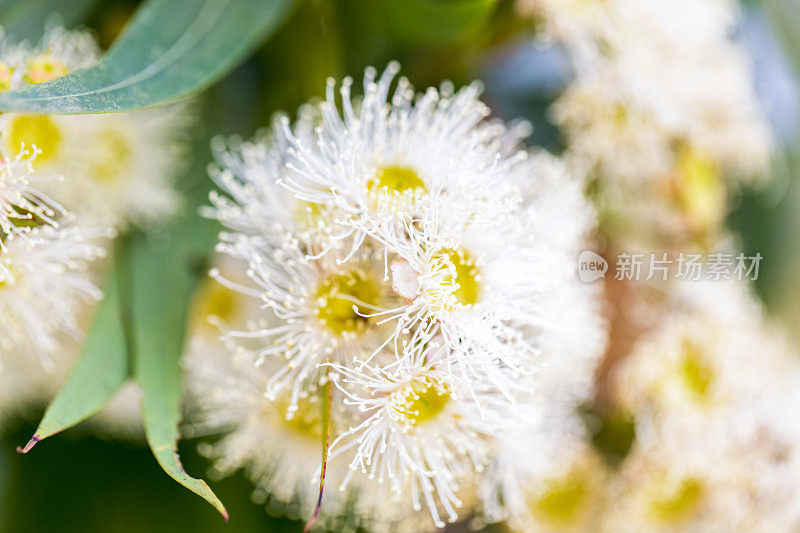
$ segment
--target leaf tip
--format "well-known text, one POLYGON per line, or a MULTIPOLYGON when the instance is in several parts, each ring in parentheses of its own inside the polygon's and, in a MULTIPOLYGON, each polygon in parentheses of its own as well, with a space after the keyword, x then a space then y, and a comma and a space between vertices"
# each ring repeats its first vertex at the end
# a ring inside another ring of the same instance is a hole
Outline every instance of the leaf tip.
POLYGON ((27 454, 36 444, 42 440, 40 436, 35 434, 28 442, 24 447, 16 447, 16 451, 21 454, 27 454))

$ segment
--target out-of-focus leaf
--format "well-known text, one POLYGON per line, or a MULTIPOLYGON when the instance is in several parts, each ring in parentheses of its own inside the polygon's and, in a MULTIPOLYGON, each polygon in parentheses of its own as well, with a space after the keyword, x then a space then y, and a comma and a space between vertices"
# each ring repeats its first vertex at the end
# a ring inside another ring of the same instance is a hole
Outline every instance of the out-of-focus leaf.
POLYGON ((125 381, 129 372, 127 343, 123 320, 122 302, 120 296, 120 281, 116 269, 112 269, 107 276, 104 299, 97 309, 94 323, 87 337, 83 352, 77 361, 69 376, 47 409, 34 435, 20 452, 26 453, 38 442, 84 420, 101 409, 112 397, 125 381))
POLYGON ((185 337, 188 304, 198 281, 205 272, 205 259, 216 239, 217 226, 210 221, 202 219, 197 212, 197 205, 206 198, 207 186, 200 186, 187 199, 187 213, 180 219, 170 222, 168 231, 136 235, 131 245, 128 275, 132 285, 132 334, 134 375, 144 394, 142 405, 143 419, 147 441, 161 467, 174 479, 209 502, 227 519, 227 511, 205 482, 191 477, 184 471, 177 453, 178 429, 182 393, 180 363, 185 337))
POLYGON ((422 46, 450 44, 470 37, 480 30, 489 19, 497 4, 497 0, 383 0, 382 6, 388 29, 399 39, 408 44, 422 46))
POLYGON ((782 40, 795 68, 796 73, 800 74, 800 34, 798 34, 797 29, 800 24, 800 0, 761 0, 764 8, 768 15, 771 22, 778 31, 782 40))
POLYGON ((220 78, 245 58, 259 42, 277 27, 292 4, 291 0, 149 0, 138 10, 122 35, 97 65, 47 82, 28 86, 0 94, 0 109, 49 113, 82 113, 122 111, 145 107, 191 95, 201 90, 220 78))
POLYGON ((45 25, 51 15, 58 14, 62 25, 68 27, 80 22, 97 2, 97 0, 0 0, 0 24, 3 28, 6 36, 13 41, 18 42, 23 40, 36 41, 42 36, 45 25))

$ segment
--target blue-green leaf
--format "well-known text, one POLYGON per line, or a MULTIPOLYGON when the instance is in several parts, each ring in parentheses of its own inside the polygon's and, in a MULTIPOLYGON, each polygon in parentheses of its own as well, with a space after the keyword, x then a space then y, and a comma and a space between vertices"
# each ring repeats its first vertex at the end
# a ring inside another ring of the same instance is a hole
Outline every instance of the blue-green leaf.
POLYGON ((0 110, 29 111, 47 113, 84 113, 122 111, 145 107, 195 94, 223 76, 245 58, 261 40, 274 30, 288 12, 292 0, 148 0, 137 11, 122 35, 96 66, 52 80, 0 94, 0 110))
POLYGON ((122 315, 119 276, 115 269, 107 274, 105 297, 96 312, 96 318, 86 340, 83 352, 76 363, 67 379, 47 409, 35 433, 26 446, 18 451, 26 453, 38 442, 84 420, 101 409, 112 397, 125 381, 129 373, 127 344, 122 315))
POLYGON ((0 0, 0 24, 3 28, 6 36, 12 41, 17 42, 24 40, 37 41, 42 37, 45 25, 51 15, 58 14, 62 26, 69 27, 80 22, 97 2, 96 0, 0 0))
MULTIPOLYGON (((186 199, 190 208, 182 218, 171 223, 169 231, 140 234, 132 241, 128 274, 132 285, 132 334, 134 375, 144 393, 142 408, 146 438, 158 462, 171 477, 209 502, 227 519, 227 511, 204 481, 190 477, 183 469, 176 451, 182 394, 180 364, 185 335, 188 303, 198 281, 205 273, 205 259, 216 239, 216 227, 211 221, 200 219, 195 206, 201 199, 190 196, 186 199)), ((207 188, 203 187, 199 189, 204 199, 207 188)))

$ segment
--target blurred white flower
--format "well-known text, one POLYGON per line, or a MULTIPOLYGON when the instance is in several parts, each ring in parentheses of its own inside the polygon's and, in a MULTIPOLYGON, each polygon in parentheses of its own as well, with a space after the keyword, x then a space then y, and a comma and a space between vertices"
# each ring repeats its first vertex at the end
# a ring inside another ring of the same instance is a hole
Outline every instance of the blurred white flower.
POLYGON ((105 256, 104 240, 113 237, 114 233, 106 228, 88 228, 69 225, 57 228, 42 226, 35 229, 35 242, 19 239, 9 240, 0 255, 0 315, 0 354, 7 356, 41 357, 45 365, 60 345, 59 334, 78 339, 81 333, 78 317, 83 302, 98 299, 103 295, 95 285, 90 267, 93 262, 105 256))
POLYGON ((622 468, 622 493, 609 530, 631 531, 732 531, 795 530, 800 524, 800 426, 795 416, 799 405, 800 364, 781 334, 766 323, 759 306, 740 286, 722 281, 682 285, 668 302, 668 312, 655 331, 641 340, 617 372, 615 392, 620 404, 633 414, 636 425, 636 441, 622 468))
POLYGON ((613 0, 606 2, 558 2, 536 0, 520 4, 532 9, 543 19, 547 33, 567 46, 572 55, 576 76, 552 108, 553 117, 564 132, 569 150, 591 162, 597 178, 600 204, 622 219, 625 226, 609 226, 613 234, 628 231, 640 237, 657 232, 684 235, 701 242, 718 231, 726 211, 727 194, 741 184, 766 176, 775 150, 773 136, 756 98, 748 57, 734 42, 731 34, 738 19, 737 5, 730 0, 613 0))
MULTIPOLYGON (((0 117, 0 146, 4 153, 17 154, 23 147, 36 150, 38 155, 32 163, 36 171, 45 174, 63 175, 66 179, 46 184, 43 190, 60 201, 67 209, 98 220, 102 223, 123 227, 130 223, 145 224, 156 222, 177 210, 179 198, 172 186, 174 176, 184 163, 183 141, 192 116, 189 104, 179 103, 151 109, 122 113, 79 115, 54 115, 23 113, 3 113, 0 117)), ((95 64, 99 58, 100 50, 90 33, 54 27, 48 29, 40 43, 35 46, 5 42, 0 47, 0 62, 10 73, 8 88, 12 89, 29 84, 43 82, 95 64)))
POLYGON ((60 218, 67 218, 67 212, 60 204, 38 190, 37 186, 53 178, 44 178, 32 172, 31 161, 35 156, 22 151, 13 159, 0 154, 0 251, 5 250, 7 241, 16 238, 30 239, 33 227, 43 224, 58 227, 60 218))

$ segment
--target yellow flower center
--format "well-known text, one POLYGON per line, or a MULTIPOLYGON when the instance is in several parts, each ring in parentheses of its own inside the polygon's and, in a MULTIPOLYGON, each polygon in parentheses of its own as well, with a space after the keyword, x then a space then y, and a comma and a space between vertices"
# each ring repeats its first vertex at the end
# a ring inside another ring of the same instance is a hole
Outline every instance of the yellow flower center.
POLYGON ((194 321, 198 321, 202 324, 208 324, 208 317, 216 317, 224 322, 229 323, 239 314, 239 308, 237 294, 231 289, 213 280, 209 280, 203 285, 193 310, 194 321))
POLYGON ((19 152, 23 144, 27 147, 35 146, 40 152, 34 161, 36 165, 51 161, 57 156, 62 144, 62 134, 52 117, 48 115, 34 114, 21 114, 12 118, 8 129, 8 138, 7 145, 11 153, 15 154, 19 152))
POLYGON ((370 188, 384 190, 394 193, 403 193, 410 190, 420 189, 425 190, 425 184, 415 170, 406 167, 396 166, 392 166, 379 169, 374 179, 370 181, 370 188))
POLYGON ((589 497, 589 484, 586 474, 582 469, 574 468, 564 476, 550 479, 546 481, 544 491, 532 500, 529 505, 534 515, 546 522, 557 525, 567 525, 573 523, 577 520, 589 497))
POLYGON ((48 54, 44 54, 30 60, 28 64, 28 69, 24 79, 29 83, 33 84, 45 82, 67 74, 68 70, 65 64, 48 54))
POLYGON ((699 230, 704 231, 720 223, 724 214, 725 198, 725 190, 722 180, 721 172, 714 161, 691 149, 680 150, 678 157, 675 183, 676 189, 676 200, 681 210, 690 222, 699 230))
POLYGON ((0 290, 15 285, 18 281, 20 275, 18 271, 10 266, 5 264, 5 269, 0 271, 0 290))
POLYGON ((301 228, 308 229, 316 228, 320 223, 325 221, 324 212, 324 207, 316 203, 304 201, 296 201, 294 211, 295 219, 301 228))
POLYGON ((395 393, 393 400, 396 410, 410 425, 417 426, 435 418, 444 410, 450 399, 450 393, 447 386, 438 380, 427 376, 421 376, 395 393))
POLYGON ((380 294, 379 285, 358 269, 330 276, 321 282, 315 294, 315 312, 322 324, 330 331, 337 335, 348 333, 360 333, 366 328, 368 319, 362 315, 372 312, 371 306, 377 305, 380 294))
MULTIPOLYGON (((481 288, 480 283, 480 272, 473 257, 463 248, 457 249, 444 249, 433 255, 430 266, 432 271, 444 270, 445 274, 441 282, 441 289, 454 298, 456 304, 464 306, 470 306, 475 304, 479 301, 481 288)), ((451 309, 455 305, 447 304, 446 308, 451 309)))
POLYGON ((389 166, 378 169, 375 176, 367 182, 367 187, 372 199, 374 210, 388 207, 402 211, 411 207, 426 191, 425 184, 416 171, 410 168, 401 166, 389 166))
POLYGON ((0 92, 5 91, 10 89, 11 84, 11 80, 13 72, 11 68, 1 61, 0 62, 0 92))
POLYGON ((701 481, 695 478, 686 478, 675 484, 670 483, 656 488, 654 496, 649 504, 649 513, 655 519, 663 523, 675 524, 694 514, 702 501, 704 494, 704 487, 701 481))
POLYGON ((264 414, 271 420, 275 420, 276 414, 281 425, 285 429, 299 437, 319 444, 322 434, 322 416, 320 403, 307 398, 298 400, 297 409, 291 413, 288 409, 290 403, 288 397, 283 397, 264 406, 264 414))
MULTIPOLYGON (((284 417, 283 421, 286 427, 300 436, 312 439, 316 442, 319 442, 322 435, 322 421, 321 408, 318 403, 313 403, 305 400, 298 403, 298 409, 289 417, 284 417)), ((284 408, 280 412, 287 412, 284 408)))
POLYGON ((111 182, 121 176, 130 163, 132 151, 129 141, 118 131, 114 129, 108 129, 95 137, 95 143, 92 149, 91 165, 95 179, 100 182, 111 182))
POLYGON ((701 352, 695 345, 688 341, 685 341, 679 371, 681 380, 684 386, 697 401, 703 401, 709 398, 709 389, 713 380, 713 369, 705 363, 701 352))

